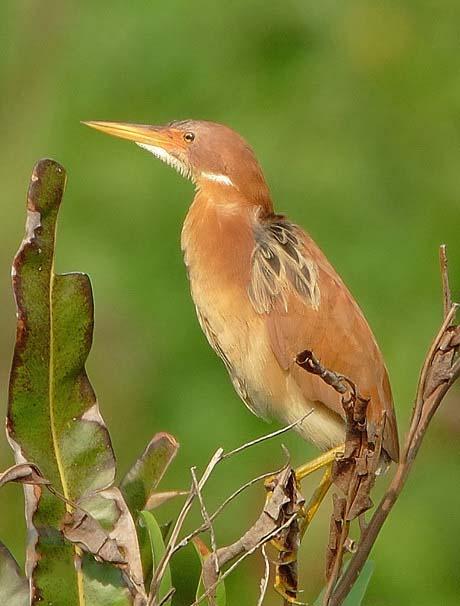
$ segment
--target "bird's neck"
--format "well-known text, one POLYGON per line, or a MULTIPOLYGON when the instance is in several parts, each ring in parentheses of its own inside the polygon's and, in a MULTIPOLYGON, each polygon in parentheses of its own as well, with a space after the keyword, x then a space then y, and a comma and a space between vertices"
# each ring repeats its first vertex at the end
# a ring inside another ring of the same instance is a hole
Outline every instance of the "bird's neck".
POLYGON ((181 243, 185 261, 192 282, 196 279, 220 280, 230 282, 240 281, 249 271, 251 254, 254 248, 254 223, 273 213, 270 197, 264 198, 262 204, 256 204, 238 191, 228 187, 220 187, 214 184, 205 188, 199 188, 189 210, 182 229, 181 243))
POLYGON ((233 208, 241 207, 241 209, 250 208, 259 209, 263 214, 268 215, 273 213, 273 207, 269 189, 262 172, 255 160, 243 166, 233 166, 232 170, 228 170, 224 172, 211 172, 203 171, 195 178, 196 194, 193 205, 200 204, 204 202, 214 204, 225 210, 225 206, 233 208))

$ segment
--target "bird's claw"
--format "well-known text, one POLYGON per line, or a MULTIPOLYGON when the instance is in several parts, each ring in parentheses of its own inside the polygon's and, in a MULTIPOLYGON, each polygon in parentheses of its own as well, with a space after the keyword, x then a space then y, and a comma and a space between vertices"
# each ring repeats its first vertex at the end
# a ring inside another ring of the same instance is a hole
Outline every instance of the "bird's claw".
POLYGON ((307 606, 307 604, 298 600, 297 599, 297 591, 286 588, 282 578, 277 573, 275 578, 274 587, 275 591, 283 598, 285 602, 296 605, 301 606, 307 606))

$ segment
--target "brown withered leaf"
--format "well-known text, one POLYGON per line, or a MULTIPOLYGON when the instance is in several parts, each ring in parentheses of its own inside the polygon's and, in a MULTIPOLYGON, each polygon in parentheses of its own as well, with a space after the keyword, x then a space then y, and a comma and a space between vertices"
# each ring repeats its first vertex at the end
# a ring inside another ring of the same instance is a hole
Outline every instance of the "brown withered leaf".
POLYGON ((32 463, 21 463, 12 466, 0 474, 0 487, 10 482, 16 482, 26 484, 39 485, 37 484, 48 485, 51 483, 45 478, 44 478, 38 466, 32 463))
POLYGON ((64 519, 62 530, 65 538, 82 549, 84 551, 90 553, 100 560, 118 565, 127 565, 126 558, 118 546, 116 540, 110 538, 108 534, 97 521, 96 519, 80 509, 72 513, 67 513, 64 519))
MULTIPOLYGON (((111 487, 82 500, 78 504, 81 510, 87 513, 103 531, 109 540, 103 553, 96 554, 102 559, 106 556, 113 557, 112 563, 117 564, 117 555, 113 549, 114 544, 122 555, 123 561, 118 563, 124 570, 126 579, 133 595, 144 596, 143 576, 138 543, 133 519, 119 489, 115 487, 111 487)), ((94 549, 99 545, 94 541, 94 549)), ((99 532, 99 539, 102 540, 102 536, 99 532)), ((89 552, 94 553, 91 548, 89 552)))
MULTIPOLYGON (((277 570, 277 575, 286 591, 289 596, 296 600, 298 592, 298 572, 297 555, 301 539, 301 527, 297 515, 293 520, 291 524, 277 535, 276 542, 279 552, 277 561, 275 562, 277 570)), ((280 507, 282 524, 295 514, 299 513, 304 504, 304 499, 298 489, 294 473, 291 473, 287 479, 284 488, 286 499, 280 507)))
POLYGON ((152 510, 159 507, 164 504, 180 496, 185 496, 189 494, 189 491, 179 490, 171 490, 173 491, 156 492, 152 492, 145 505, 145 510, 152 510))
POLYGON ((333 496, 333 511, 331 515, 329 538, 326 555, 326 579, 330 577, 339 546, 339 542, 345 513, 346 501, 345 497, 340 497, 334 493, 333 496))
POLYGON ((451 347, 458 348, 460 348, 460 326, 456 326, 452 332, 452 336, 450 342, 451 347))
MULTIPOLYGON (((290 550, 297 545, 298 525, 293 531, 293 535, 289 535, 289 526, 297 524, 296 515, 304 504, 304 499, 297 488, 294 470, 288 465, 273 476, 271 481, 267 487, 269 494, 263 509, 259 517, 249 530, 239 539, 230 545, 219 548, 217 554, 220 571, 229 562, 239 556, 238 562, 264 545, 267 541, 272 539, 283 548, 283 544, 292 556, 293 552, 290 550)), ((208 558, 203 564, 203 585, 213 598, 212 588, 217 586, 218 579, 212 559, 208 558)), ((286 579, 291 569, 285 569, 286 579)), ((292 570, 296 570, 293 562, 292 570)), ((286 565, 288 559, 286 554, 286 565)))
POLYGON ((448 380, 456 352, 456 346, 452 346, 452 339, 455 340, 457 335, 453 332, 454 328, 450 327, 443 336, 440 342, 431 364, 427 372, 423 394, 425 398, 429 397, 436 389, 440 385, 448 380))

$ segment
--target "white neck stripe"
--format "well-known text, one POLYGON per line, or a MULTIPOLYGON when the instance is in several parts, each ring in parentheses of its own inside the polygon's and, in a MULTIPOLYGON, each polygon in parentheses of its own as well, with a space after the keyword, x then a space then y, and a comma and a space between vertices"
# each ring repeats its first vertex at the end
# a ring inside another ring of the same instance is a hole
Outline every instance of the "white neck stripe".
POLYGON ((201 177, 206 179, 209 180, 229 186, 234 186, 234 184, 231 179, 227 176, 223 174, 214 173, 206 172, 202 172, 201 177))

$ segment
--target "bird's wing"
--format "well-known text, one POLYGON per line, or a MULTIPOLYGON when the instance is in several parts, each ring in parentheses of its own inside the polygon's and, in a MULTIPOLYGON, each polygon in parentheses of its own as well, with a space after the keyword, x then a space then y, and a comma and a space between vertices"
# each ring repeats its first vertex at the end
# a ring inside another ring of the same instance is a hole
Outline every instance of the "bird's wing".
POLYGON ((382 410, 386 411, 386 424, 384 440, 385 449, 394 461, 398 459, 398 438, 391 391, 387 373, 382 356, 374 337, 359 307, 342 281, 319 248, 305 232, 282 217, 275 216, 269 219, 259 221, 254 229, 255 247, 252 255, 250 283, 248 293, 254 309, 266 318, 266 325, 271 347, 281 367, 295 379, 306 399, 321 402, 338 415, 344 416, 339 394, 318 377, 304 371, 295 364, 295 356, 306 349, 312 350, 322 364, 329 369, 345 375, 355 382, 361 394, 372 397, 367 416, 371 422, 379 421, 382 410))

